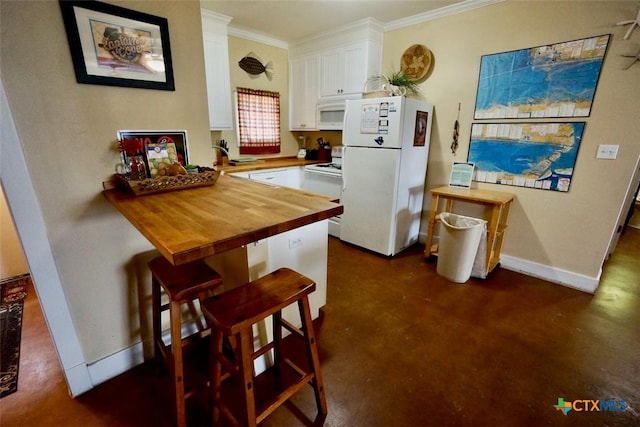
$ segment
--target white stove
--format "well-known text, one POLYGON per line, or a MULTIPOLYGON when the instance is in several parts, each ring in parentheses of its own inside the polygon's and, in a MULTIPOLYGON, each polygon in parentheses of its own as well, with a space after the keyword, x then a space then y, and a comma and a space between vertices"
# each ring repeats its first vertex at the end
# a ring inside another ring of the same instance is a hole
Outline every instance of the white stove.
POLYGON ((328 163, 321 163, 309 165, 305 166, 305 171, 309 171, 313 173, 329 174, 331 175, 342 176, 342 146, 336 146, 332 148, 331 154, 332 158, 332 162, 328 163))
POLYGON ((342 170, 340 164, 332 163, 320 163, 318 164, 314 164, 305 166, 305 171, 309 171, 313 173, 328 174, 342 177, 342 170))
MULTIPOLYGON (((337 200, 341 198, 342 184, 342 146, 332 147, 332 162, 313 164, 305 166, 302 184, 302 189, 308 191, 327 196, 337 200)), ((336 216, 329 219, 329 234, 339 238, 340 217, 336 216)))

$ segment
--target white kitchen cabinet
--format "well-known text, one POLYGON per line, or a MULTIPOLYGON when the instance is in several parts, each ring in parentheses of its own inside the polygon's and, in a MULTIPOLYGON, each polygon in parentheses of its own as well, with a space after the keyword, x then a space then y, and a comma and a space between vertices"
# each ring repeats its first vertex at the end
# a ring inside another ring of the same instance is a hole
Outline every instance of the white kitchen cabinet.
MULTIPOLYGON (((316 318, 319 314, 319 309, 326 304, 327 271, 328 259, 328 220, 323 220, 285 232, 264 239, 214 256, 207 259, 207 263, 217 270, 224 278, 224 289, 228 290, 263 276, 282 267, 288 267, 310 278, 316 282, 316 291, 310 295, 310 301, 312 317, 316 318)), ((293 323, 300 325, 297 305, 285 311, 285 317, 293 323)))
POLYGON ((299 167, 287 167, 289 168, 274 169, 258 171, 249 173, 249 178, 256 181, 268 183, 274 185, 282 186, 300 189, 302 176, 302 169, 299 167))
POLYGON ((368 18, 351 25, 290 46, 289 50, 290 58, 290 130, 308 130, 309 126, 301 126, 312 120, 317 128, 321 128, 316 117, 318 104, 344 103, 345 99, 359 98, 369 76, 381 74, 383 26, 374 19, 368 18), (313 69, 317 70, 317 77, 313 79, 313 69), (313 61, 317 61, 317 66, 310 65, 313 61), (305 60, 311 61, 305 64, 305 60))
MULTIPOLYGON (((231 289, 264 276, 282 267, 290 268, 312 279, 316 285, 316 290, 309 295, 309 302, 312 319, 319 318, 320 308, 326 305, 327 287, 328 243, 328 220, 323 220, 291 230, 208 258, 207 262, 223 276, 225 290, 231 289)), ((254 326, 254 343, 261 346, 273 340, 272 316, 254 326)), ((300 328, 301 324, 297 303, 284 308, 282 314, 285 319, 300 328)), ((261 372, 272 362, 262 357, 253 362, 257 373, 261 372)))
POLYGON ((227 26, 232 18, 206 10, 201 11, 203 38, 203 42, 209 114, 210 130, 228 130, 233 128, 231 92, 229 69, 229 58, 228 47, 227 26))
POLYGON ((313 55, 301 58, 290 60, 289 119, 289 127, 291 131, 302 130, 317 130, 316 115, 316 106, 319 92, 318 88, 319 84, 319 65, 320 61, 318 55, 313 55))
POLYGON ((379 70, 370 70, 367 66, 367 60, 369 45, 366 41, 326 52, 321 55, 321 97, 329 97, 342 96, 362 93, 365 82, 371 73, 379 73, 379 70))
POLYGON ((292 167, 278 168, 262 170, 235 172, 228 173, 231 175, 237 177, 248 178, 260 182, 267 183, 273 185, 288 187, 297 189, 301 189, 303 174, 303 167, 297 166, 292 167))

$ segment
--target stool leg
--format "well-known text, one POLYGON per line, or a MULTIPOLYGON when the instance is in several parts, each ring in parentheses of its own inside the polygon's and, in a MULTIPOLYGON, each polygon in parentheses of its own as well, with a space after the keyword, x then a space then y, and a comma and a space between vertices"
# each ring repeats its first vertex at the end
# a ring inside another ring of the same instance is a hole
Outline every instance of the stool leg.
POLYGON ((223 349, 223 333, 220 329, 212 328, 211 341, 211 354, 212 358, 211 371, 211 385, 210 406, 212 409, 212 415, 213 425, 218 424, 220 413, 219 404, 221 396, 221 386, 223 349))
POLYGON ((302 324, 302 329, 306 342, 306 350, 310 368, 314 374, 314 389, 318 412, 318 417, 326 418, 327 412, 327 407, 325 394, 321 372, 315 335, 310 312, 310 305, 307 297, 305 295, 298 303, 302 324))
POLYGON ((161 292, 160 285, 154 276, 152 279, 152 323, 154 346, 154 359, 158 362, 162 362, 161 350, 160 345, 160 340, 162 339, 161 322, 161 292))
POLYGON ((246 425, 249 427, 256 427, 256 413, 253 376, 253 361, 252 357, 253 349, 253 335, 251 326, 240 331, 238 354, 240 365, 240 379, 243 386, 243 393, 245 402, 246 414, 246 425))
POLYGON ((179 427, 186 427, 186 413, 185 404, 184 381, 182 348, 181 325, 181 304, 176 301, 170 301, 171 342, 175 390, 176 420, 179 427))
POLYGON ((273 341, 274 345, 273 352, 273 364, 276 373, 279 373, 279 365, 281 352, 282 330, 282 324, 281 322, 282 314, 281 310, 280 310, 273 314, 272 320, 273 324, 273 341))

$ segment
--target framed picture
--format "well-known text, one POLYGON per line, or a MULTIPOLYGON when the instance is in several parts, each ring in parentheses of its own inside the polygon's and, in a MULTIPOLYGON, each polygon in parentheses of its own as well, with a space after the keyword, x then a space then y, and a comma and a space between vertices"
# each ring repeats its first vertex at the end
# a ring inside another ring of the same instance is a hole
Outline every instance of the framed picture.
POLYGON ((611 35, 606 34, 593 37, 501 53, 482 56, 481 60, 474 119, 524 119, 589 117, 600 74, 611 35))
MULTIPOLYGON (((153 148, 159 145, 170 146, 175 144, 175 159, 183 166, 189 165, 189 159, 187 137, 186 130, 118 130, 117 137, 119 141, 126 139, 135 139, 139 140, 143 143, 145 155, 148 159, 149 148, 153 148)), ((147 176, 153 176, 152 172, 149 166, 150 161, 147 161, 147 176)), ((173 155, 170 161, 173 162, 173 155)))
POLYGON ((60 6, 69 44, 77 81, 79 83, 166 90, 175 91, 168 27, 168 21, 164 18, 96 1, 59 0, 60 6))
POLYGON ((420 111, 416 111, 416 117, 414 133, 414 137, 413 146, 424 146, 426 142, 426 136, 428 120, 428 112, 420 111))
POLYGON ((474 181, 565 192, 569 191, 578 152, 586 122, 534 123, 510 123, 476 123, 472 124, 468 161, 475 164, 474 181))
POLYGON ((473 176, 474 168, 474 164, 467 162, 453 162, 450 175, 449 186, 452 187, 467 188, 467 189, 471 188, 471 184, 473 176))

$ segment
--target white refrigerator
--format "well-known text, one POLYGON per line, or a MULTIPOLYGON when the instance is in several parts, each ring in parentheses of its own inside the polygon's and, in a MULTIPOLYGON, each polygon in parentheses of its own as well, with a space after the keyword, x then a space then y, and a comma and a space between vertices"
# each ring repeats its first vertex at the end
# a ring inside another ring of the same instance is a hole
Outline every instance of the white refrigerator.
POLYGON ((393 256, 418 241, 421 217, 432 121, 433 106, 423 101, 399 96, 393 97, 347 100, 346 105, 342 140, 343 148, 342 166, 343 186, 340 200, 344 207, 341 223, 340 239, 344 241, 387 256, 393 256))

